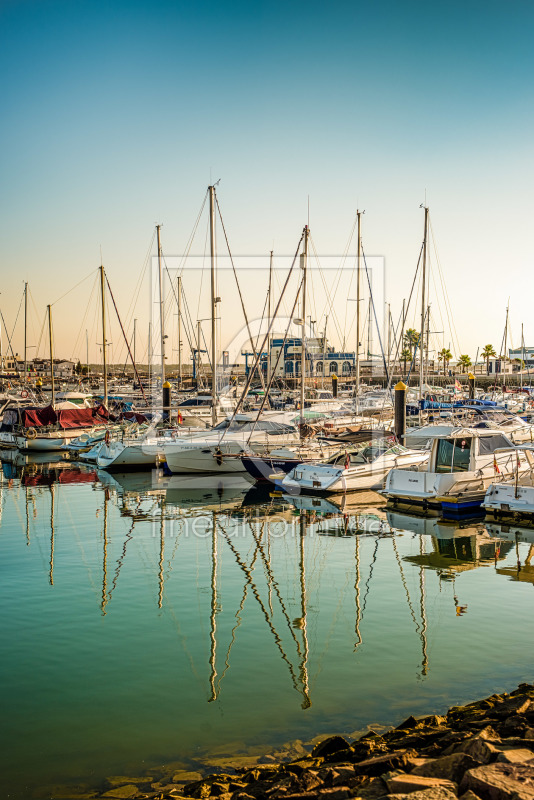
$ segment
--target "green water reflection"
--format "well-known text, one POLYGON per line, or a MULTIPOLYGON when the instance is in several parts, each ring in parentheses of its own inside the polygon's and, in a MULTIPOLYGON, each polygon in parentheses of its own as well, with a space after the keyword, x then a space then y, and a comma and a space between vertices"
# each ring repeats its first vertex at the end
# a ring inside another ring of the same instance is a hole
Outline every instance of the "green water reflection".
POLYGON ((359 731, 371 723, 393 724, 409 713, 427 713, 532 679, 534 653, 532 531, 477 523, 460 527, 363 506, 344 515, 328 501, 263 497, 242 479, 166 478, 145 474, 113 476, 66 464, 5 464, 1 479, 2 704, 5 736, 2 748, 4 797, 40 796, 36 787, 82 779, 98 783, 107 774, 128 774, 168 760, 193 759, 254 746, 275 747, 296 737, 307 741, 319 733, 359 731))

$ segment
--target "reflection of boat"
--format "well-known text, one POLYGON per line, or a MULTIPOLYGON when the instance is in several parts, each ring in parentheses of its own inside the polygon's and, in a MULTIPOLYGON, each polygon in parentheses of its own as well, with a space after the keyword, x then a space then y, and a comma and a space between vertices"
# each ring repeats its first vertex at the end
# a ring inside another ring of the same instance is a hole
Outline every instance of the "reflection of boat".
POLYGON ((165 491, 165 506, 198 506, 204 508, 215 508, 220 509, 222 505, 227 506, 240 504, 250 488, 250 482, 241 475, 205 475, 171 476, 159 475, 154 486, 165 491))
POLYGON ((283 499, 300 511, 311 512, 318 514, 354 514, 362 511, 363 508, 376 508, 377 505, 385 505, 385 501, 379 495, 372 491, 362 491, 351 493, 350 497, 343 496, 335 499, 317 495, 284 495, 283 499))
POLYGON ((451 529, 447 538, 441 530, 441 536, 432 535, 433 552, 412 556, 405 556, 404 561, 421 567, 436 570, 442 574, 453 574, 475 569, 487 565, 505 557, 512 547, 512 543, 504 543, 499 539, 493 537, 484 527, 469 526, 464 528, 451 529))

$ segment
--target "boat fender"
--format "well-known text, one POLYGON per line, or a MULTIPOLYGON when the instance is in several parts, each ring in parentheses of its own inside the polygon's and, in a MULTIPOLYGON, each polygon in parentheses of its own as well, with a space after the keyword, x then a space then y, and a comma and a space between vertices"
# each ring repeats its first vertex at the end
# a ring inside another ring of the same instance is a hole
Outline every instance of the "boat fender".
POLYGON ((105 434, 104 440, 106 445, 109 446, 110 442, 110 433, 108 429, 105 434))
POLYGON ((215 459, 216 457, 216 462, 218 466, 221 466, 223 462, 222 453, 219 447, 214 454, 215 459))
POLYGON ((31 440, 35 439, 37 435, 36 429, 33 427, 29 427, 26 433, 26 437, 31 440))

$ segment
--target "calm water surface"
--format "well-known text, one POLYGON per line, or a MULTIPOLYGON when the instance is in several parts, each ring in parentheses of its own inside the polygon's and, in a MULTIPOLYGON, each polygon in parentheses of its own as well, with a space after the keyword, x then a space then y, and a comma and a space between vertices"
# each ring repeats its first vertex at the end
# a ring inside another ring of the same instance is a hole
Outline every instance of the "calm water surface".
POLYGON ((159 478, 146 473, 115 476, 62 464, 2 464, 0 524, 3 757, 3 797, 53 796, 41 787, 81 780, 98 784, 105 775, 145 771, 157 763, 241 751, 258 745, 273 749, 296 737, 306 742, 320 733, 351 733, 372 724, 396 724, 409 713, 429 713, 531 680, 534 657, 534 566, 528 566, 534 535, 530 530, 473 524, 461 528, 368 507, 343 515, 330 502, 262 497, 242 479, 159 478))

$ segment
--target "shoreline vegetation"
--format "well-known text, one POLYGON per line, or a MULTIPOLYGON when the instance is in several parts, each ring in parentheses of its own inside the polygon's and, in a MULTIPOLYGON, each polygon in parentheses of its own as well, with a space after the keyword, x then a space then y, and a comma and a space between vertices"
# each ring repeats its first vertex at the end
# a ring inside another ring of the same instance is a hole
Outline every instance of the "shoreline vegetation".
POLYGON ((305 745, 299 739, 272 753, 256 748, 247 754, 225 755, 166 764, 136 776, 109 776, 98 789, 85 785, 53 787, 38 796, 63 800, 89 800, 95 798, 114 800, 167 800, 184 798, 228 800, 296 800, 361 798, 365 800, 504 800, 534 800, 534 684, 523 683, 511 693, 495 694, 482 700, 450 708, 445 715, 431 715, 416 719, 412 715, 395 728, 372 726, 357 738, 339 736, 319 737, 305 745))

